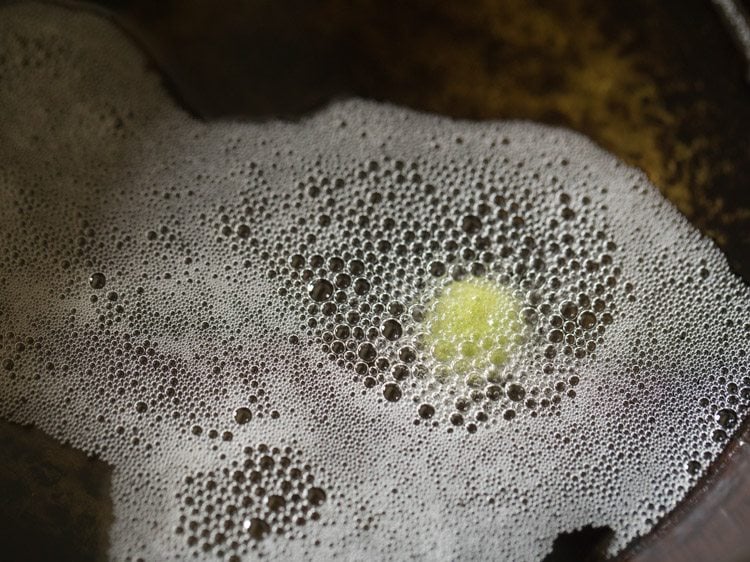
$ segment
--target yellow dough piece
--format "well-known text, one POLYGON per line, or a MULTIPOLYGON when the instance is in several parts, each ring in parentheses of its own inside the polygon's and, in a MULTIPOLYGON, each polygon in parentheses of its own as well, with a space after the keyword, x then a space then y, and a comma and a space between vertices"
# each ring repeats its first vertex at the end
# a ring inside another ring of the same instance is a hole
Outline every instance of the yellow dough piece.
POLYGON ((451 283, 434 302, 428 317, 428 343, 434 358, 441 362, 452 363, 456 370, 462 372, 470 369, 501 365, 507 361, 513 346, 522 337, 522 327, 519 318, 521 303, 508 288, 484 279, 473 278, 451 283))

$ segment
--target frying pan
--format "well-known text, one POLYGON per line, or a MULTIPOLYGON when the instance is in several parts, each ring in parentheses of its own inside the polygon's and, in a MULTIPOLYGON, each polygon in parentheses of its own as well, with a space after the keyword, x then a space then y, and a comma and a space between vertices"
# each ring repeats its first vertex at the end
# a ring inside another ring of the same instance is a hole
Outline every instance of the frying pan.
MULTIPOLYGON (((526 2, 518 0, 434 4, 425 0, 383 1, 229 0, 220 4, 204 0, 100 0, 92 7, 108 14, 144 47, 179 101, 196 116, 206 119, 237 117, 244 119, 298 118, 335 98, 352 95, 391 102, 425 111, 472 119, 527 119, 576 129, 647 174, 653 182, 698 228, 721 246, 733 268, 748 282, 750 272, 750 191, 744 188, 750 173, 750 90, 743 50, 743 28, 725 26, 721 18, 734 3, 718 2, 723 12, 706 0, 633 1, 625 3, 579 0, 526 2)), ((106 469, 84 460, 39 433, 3 424, 0 433, 4 459, 0 463, 0 483, 6 492, 0 519, 10 534, 6 554, 18 545, 26 551, 94 559, 104 557, 108 517, 106 469), (9 492, 20 485, 32 494, 37 507, 9 492), (34 478, 39 471, 56 473, 56 478, 34 478), (70 502, 77 503, 75 521, 70 521, 70 502), (19 524, 9 516, 25 510, 19 524)), ((750 557, 750 429, 746 426, 703 482, 655 531, 622 554, 620 560, 741 561, 750 557)), ((550 560, 594 560, 600 557, 608 533, 591 530, 572 537, 560 537, 550 560)))

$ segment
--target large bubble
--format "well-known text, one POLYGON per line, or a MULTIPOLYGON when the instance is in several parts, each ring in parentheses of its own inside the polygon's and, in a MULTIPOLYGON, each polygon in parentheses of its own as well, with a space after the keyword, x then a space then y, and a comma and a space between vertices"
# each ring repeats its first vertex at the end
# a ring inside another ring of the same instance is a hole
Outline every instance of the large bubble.
POLYGON ((361 101, 336 104, 298 124, 202 123, 180 110, 130 40, 103 18, 52 6, 4 6, 0 19, 0 416, 31 424, 112 464, 115 522, 110 534, 112 559, 242 559, 264 553, 283 559, 541 559, 559 533, 590 525, 613 528, 612 554, 649 530, 685 496, 726 444, 745 415, 750 395, 747 350, 750 335, 748 290, 729 270, 722 255, 659 195, 645 177, 574 132, 522 122, 471 124, 361 101))

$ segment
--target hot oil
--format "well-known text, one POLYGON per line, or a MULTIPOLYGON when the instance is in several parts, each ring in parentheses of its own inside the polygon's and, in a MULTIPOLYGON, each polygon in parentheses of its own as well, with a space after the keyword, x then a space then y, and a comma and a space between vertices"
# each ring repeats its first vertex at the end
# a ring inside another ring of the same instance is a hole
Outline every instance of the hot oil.
POLYGON ((748 293, 716 248, 688 225, 642 175, 573 132, 529 123, 473 123, 453 121, 362 101, 341 102, 298 124, 200 123, 179 110, 133 46, 106 20, 57 7, 5 7, 0 22, 0 137, 0 304, 1 416, 33 425, 114 465, 111 553, 115 559, 243 558, 260 553, 282 558, 378 557, 542 559, 559 533, 590 525, 614 529, 611 553, 650 529, 684 497, 730 438, 748 406, 748 293))

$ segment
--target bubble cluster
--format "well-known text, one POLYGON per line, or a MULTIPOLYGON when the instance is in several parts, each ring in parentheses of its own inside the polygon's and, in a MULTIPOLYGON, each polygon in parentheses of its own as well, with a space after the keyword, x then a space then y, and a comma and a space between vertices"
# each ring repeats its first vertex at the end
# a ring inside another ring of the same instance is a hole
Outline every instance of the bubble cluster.
MULTIPOLYGON (((611 236, 601 191, 574 197, 554 173, 543 174, 507 157, 492 160, 485 158, 462 167, 452 163, 437 165, 421 157, 409 162, 390 158, 349 166, 319 161, 305 170, 296 192, 288 197, 290 226, 279 233, 289 254, 265 255, 271 268, 266 275, 281 282, 279 290, 300 311, 300 329, 315 339, 333 363, 353 371, 366 388, 381 386, 386 400, 398 400, 406 392, 416 402, 430 403, 447 422, 475 431, 478 423, 503 416, 507 420, 524 410, 533 415, 554 415, 563 397, 574 397, 579 368, 585 361, 596 360, 596 351, 623 304, 635 301, 636 285, 624 277, 615 240, 611 236), (466 314, 467 321, 455 321, 473 297, 477 310, 466 314), (466 294, 452 305, 444 303, 459 291, 466 294), (490 315, 480 320, 482 307, 492 308, 490 315), (529 394, 524 401, 515 387, 529 394)), ((545 164, 565 168, 568 160, 562 158, 545 164)))
POLYGON ((317 485, 310 465, 301 462, 302 453, 289 447, 282 449, 261 444, 254 448, 249 446, 244 449, 244 458, 216 471, 198 472, 185 478, 183 490, 176 494, 183 510, 175 533, 186 536, 186 542, 197 553, 214 551, 220 558, 229 553, 230 560, 256 547, 254 542, 263 540, 269 533, 292 536, 309 521, 318 521, 321 516, 317 509, 328 499, 325 490, 317 485))
POLYGON ((649 530, 685 497, 740 428, 750 403, 750 294, 715 246, 692 228, 640 174, 574 132, 522 122, 469 123, 357 100, 338 103, 298 123, 207 123, 193 119, 176 105, 145 58, 119 29, 95 15, 60 7, 16 4, 0 8, 0 417, 30 424, 113 465, 110 555, 114 560, 406 558, 542 560, 558 534, 586 526, 613 528, 612 555, 649 530))

